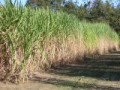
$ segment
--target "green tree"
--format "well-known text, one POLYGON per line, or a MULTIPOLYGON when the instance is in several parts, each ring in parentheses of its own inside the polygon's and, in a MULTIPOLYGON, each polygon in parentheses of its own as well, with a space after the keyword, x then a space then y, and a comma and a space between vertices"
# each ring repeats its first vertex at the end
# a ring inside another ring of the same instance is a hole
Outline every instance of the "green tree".
POLYGON ((32 6, 32 8, 35 4, 37 7, 44 7, 44 8, 53 6, 56 7, 60 7, 62 2, 65 0, 27 0, 26 6, 27 5, 28 6, 32 6))
POLYGON ((76 4, 71 1, 67 2, 64 6, 64 11, 70 14, 72 14, 76 15, 77 11, 77 9, 76 4))
POLYGON ((104 18, 104 13, 103 9, 104 11, 104 6, 102 0, 95 0, 93 3, 92 8, 91 6, 90 12, 87 18, 91 21, 97 21, 95 20, 99 21, 102 21, 104 18))

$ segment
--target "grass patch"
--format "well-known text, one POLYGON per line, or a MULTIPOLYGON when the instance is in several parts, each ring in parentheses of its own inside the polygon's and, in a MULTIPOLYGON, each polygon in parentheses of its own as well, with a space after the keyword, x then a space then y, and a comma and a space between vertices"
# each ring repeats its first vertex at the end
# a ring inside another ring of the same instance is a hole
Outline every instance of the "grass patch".
POLYGON ((90 23, 83 21, 80 22, 75 16, 71 15, 69 15, 60 11, 58 12, 54 12, 52 11, 48 8, 47 10, 43 9, 32 9, 28 7, 24 7, 20 6, 16 7, 11 5, 8 0, 5 0, 6 2, 5 6, 1 7, 0 10, 0 48, 5 50, 0 50, 0 56, 2 63, 3 61, 3 66, 7 65, 8 69, 4 69, 10 74, 5 74, 7 75, 15 78, 19 78, 24 79, 24 76, 29 73, 39 70, 42 68, 48 68, 52 66, 53 65, 57 65, 67 63, 75 62, 76 58, 81 58, 86 54, 90 53, 91 54, 97 52, 101 53, 101 54, 108 51, 109 49, 118 48, 118 43, 119 39, 116 33, 113 31, 111 29, 107 24, 101 23, 90 23))

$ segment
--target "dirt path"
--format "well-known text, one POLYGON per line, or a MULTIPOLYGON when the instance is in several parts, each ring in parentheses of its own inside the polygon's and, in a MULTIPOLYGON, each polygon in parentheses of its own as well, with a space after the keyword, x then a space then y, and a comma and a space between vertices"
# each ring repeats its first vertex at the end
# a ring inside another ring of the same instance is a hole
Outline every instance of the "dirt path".
POLYGON ((50 70, 48 73, 43 73, 41 74, 36 72, 31 79, 32 80, 26 83, 17 85, 13 84, 6 84, 0 83, 0 90, 120 90, 120 51, 119 51, 108 54, 107 54, 99 56, 90 57, 86 57, 84 62, 80 62, 82 63, 78 65, 74 64, 72 64, 55 68, 50 70))

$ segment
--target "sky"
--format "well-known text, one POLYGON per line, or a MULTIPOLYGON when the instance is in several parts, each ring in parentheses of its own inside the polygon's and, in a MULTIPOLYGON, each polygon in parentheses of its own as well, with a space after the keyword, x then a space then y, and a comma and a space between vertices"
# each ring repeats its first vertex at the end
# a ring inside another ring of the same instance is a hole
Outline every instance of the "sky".
MULTIPOLYGON (((20 1, 23 6, 24 6, 27 0, 18 0, 19 3, 20 1)), ((0 3, 3 4, 4 4, 4 0, 0 0, 0 3)), ((12 2, 15 2, 15 0, 12 0, 12 2)))
MULTIPOLYGON (((72 1, 76 1, 80 4, 79 5, 83 4, 88 1, 95 1, 93 0, 74 0, 72 1)), ((27 0, 22 0, 18 0, 19 3, 21 1, 22 5, 24 6, 27 0)), ((118 0, 111 0, 114 4, 115 6, 118 0)), ((0 0, 0 3, 3 4, 4 2, 4 0, 0 0)), ((107 0, 102 0, 105 2, 107 0)), ((15 0, 12 0, 13 3, 15 0)))

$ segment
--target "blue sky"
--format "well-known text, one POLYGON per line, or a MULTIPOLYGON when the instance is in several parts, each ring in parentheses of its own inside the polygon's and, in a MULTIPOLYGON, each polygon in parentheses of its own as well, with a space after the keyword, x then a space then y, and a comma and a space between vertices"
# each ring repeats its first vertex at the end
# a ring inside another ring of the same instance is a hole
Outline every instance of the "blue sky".
MULTIPOLYGON (((92 0, 78 0, 76 1, 80 4, 78 5, 84 4, 84 2, 90 1, 94 1, 92 0)), ((21 1, 22 5, 24 6, 27 0, 22 0, 18 0, 19 3, 21 1)), ((111 0, 116 6, 116 2, 119 0, 111 0)), ((0 0, 0 4, 1 2, 3 5, 4 0, 0 0)), ((12 0, 13 3, 15 0, 12 0)), ((75 1, 77 0, 72 0, 75 1)), ((105 1, 107 0, 102 0, 105 1)))

